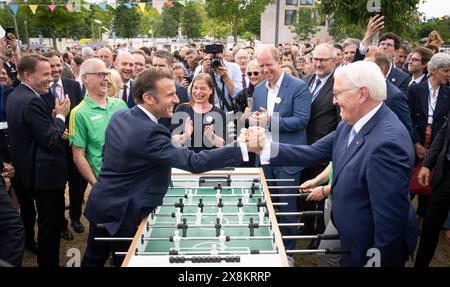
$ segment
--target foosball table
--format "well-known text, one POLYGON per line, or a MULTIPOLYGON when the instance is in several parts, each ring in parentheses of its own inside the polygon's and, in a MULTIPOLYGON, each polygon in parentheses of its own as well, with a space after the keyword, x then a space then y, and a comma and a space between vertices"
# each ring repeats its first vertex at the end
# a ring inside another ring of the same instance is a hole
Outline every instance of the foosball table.
POLYGON ((253 266, 288 266, 287 259, 273 206, 262 170, 255 168, 238 168, 230 170, 221 170, 213 171, 202 174, 196 174, 174 169, 172 173, 172 182, 164 198, 163 204, 142 221, 126 255, 122 266, 128 267, 151 266, 172 266, 176 267, 193 266, 253 266))

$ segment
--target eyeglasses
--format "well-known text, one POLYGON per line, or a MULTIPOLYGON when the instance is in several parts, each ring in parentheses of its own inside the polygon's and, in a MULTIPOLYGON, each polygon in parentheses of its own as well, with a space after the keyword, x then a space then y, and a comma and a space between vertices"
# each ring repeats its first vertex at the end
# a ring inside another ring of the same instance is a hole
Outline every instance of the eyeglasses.
POLYGON ((324 63, 333 58, 313 58, 313 60, 312 58, 313 62, 319 62, 324 63))
POLYGON ((411 58, 411 62, 420 62, 423 60, 421 59, 415 58, 411 58))
POLYGON ((256 77, 258 77, 260 73, 258 72, 260 71, 256 71, 252 72, 247 72, 247 76, 250 77, 253 75, 256 77))
POLYGON ((107 77, 112 73, 108 72, 99 72, 95 73, 91 72, 92 73, 85 73, 85 75, 95 75, 99 78, 103 79, 107 77))
POLYGON ((344 92, 352 90, 358 89, 360 88, 354 87, 353 88, 345 89, 341 91, 338 92, 334 91, 333 92, 333 96, 337 101, 338 99, 338 95, 343 93, 344 92))

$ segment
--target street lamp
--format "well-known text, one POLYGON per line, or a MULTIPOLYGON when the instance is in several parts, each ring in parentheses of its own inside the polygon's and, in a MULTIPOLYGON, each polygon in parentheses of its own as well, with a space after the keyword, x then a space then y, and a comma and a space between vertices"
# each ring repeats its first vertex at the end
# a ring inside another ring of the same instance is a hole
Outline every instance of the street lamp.
POLYGON ((94 22, 99 25, 98 32, 99 30, 98 39, 100 42, 101 40, 101 29, 102 21, 98 20, 99 19, 94 19, 94 22))

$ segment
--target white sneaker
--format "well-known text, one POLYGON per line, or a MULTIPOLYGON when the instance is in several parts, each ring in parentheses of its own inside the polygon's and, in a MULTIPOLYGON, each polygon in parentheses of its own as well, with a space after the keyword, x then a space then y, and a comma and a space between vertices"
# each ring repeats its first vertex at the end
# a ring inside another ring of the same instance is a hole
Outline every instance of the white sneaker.
POLYGON ((288 262, 289 267, 295 267, 295 260, 293 256, 287 256, 288 262))

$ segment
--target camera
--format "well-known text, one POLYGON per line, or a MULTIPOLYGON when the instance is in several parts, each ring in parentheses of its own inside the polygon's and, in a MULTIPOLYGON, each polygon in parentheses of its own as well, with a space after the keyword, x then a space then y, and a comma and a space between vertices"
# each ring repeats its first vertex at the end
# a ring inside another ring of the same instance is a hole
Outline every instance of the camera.
POLYGON ((14 35, 15 33, 14 28, 10 27, 7 27, 5 31, 5 36, 7 39, 12 41, 16 39, 15 35, 14 35))
POLYGON ((221 44, 210 44, 205 46, 205 53, 208 54, 213 54, 213 58, 211 60, 211 67, 214 69, 219 68, 221 65, 222 67, 222 61, 221 57, 218 57, 217 54, 223 53, 223 45, 221 44))

